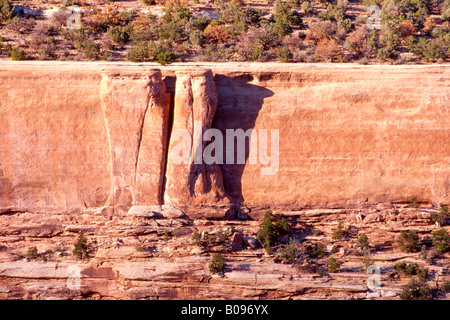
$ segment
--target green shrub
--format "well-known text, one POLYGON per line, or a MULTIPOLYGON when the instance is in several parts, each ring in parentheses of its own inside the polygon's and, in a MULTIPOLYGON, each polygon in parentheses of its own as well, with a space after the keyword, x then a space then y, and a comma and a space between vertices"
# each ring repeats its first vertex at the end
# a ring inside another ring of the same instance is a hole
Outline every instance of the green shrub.
POLYGON ((153 46, 152 53, 155 61, 162 65, 164 65, 172 63, 176 58, 176 56, 173 51, 170 43, 166 42, 161 42, 153 46))
POLYGON ((277 52, 277 56, 280 61, 286 63, 292 61, 293 57, 293 53, 292 52, 288 46, 282 46, 277 52))
POLYGON ((281 259, 286 262, 292 262, 296 260, 298 256, 299 250, 298 252, 297 243, 296 245, 295 241, 292 241, 283 249, 282 250, 280 256, 281 259))
POLYGON ((123 44, 130 39, 130 34, 132 30, 132 28, 131 24, 128 24, 128 25, 124 27, 120 26, 113 26, 108 28, 107 32, 108 34, 115 43, 119 44, 123 44))
POLYGON ((195 18, 191 19, 189 23, 195 28, 199 31, 204 31, 208 25, 209 25, 210 21, 207 17, 203 16, 202 16, 195 18))
POLYGON ((33 260, 37 258, 38 256, 38 252, 37 247, 33 246, 35 247, 29 247, 27 253, 27 257, 29 260, 33 260))
POLYGON ((165 230, 163 234, 163 238, 166 242, 167 241, 171 238, 171 235, 169 231, 167 230, 165 230))
POLYGON ((314 243, 306 246, 306 251, 309 257, 312 258, 321 258, 325 256, 326 254, 325 248, 323 244, 321 243, 314 243))
POLYGON ((190 34, 189 39, 192 44, 200 46, 203 45, 205 41, 205 37, 203 33, 199 30, 193 30, 190 34))
POLYGON ((338 20, 338 27, 341 28, 345 29, 347 32, 351 30, 353 26, 353 25, 350 19, 340 19, 342 20, 338 20))
POLYGON ((333 246, 330 252, 333 253, 337 253, 339 250, 337 245, 333 245, 333 246))
POLYGON ((262 224, 260 228, 257 233, 257 238, 261 245, 265 248, 268 253, 272 252, 271 247, 276 241, 278 236, 289 232, 289 224, 285 218, 282 218, 277 220, 274 218, 271 209, 265 212, 262 224))
POLYGON ((217 237, 217 239, 216 239, 218 243, 223 243, 227 241, 230 234, 227 232, 225 232, 221 230, 219 230, 216 235, 217 237))
POLYGON ((394 28, 399 22, 410 19, 413 20, 415 27, 422 28, 426 19, 428 15, 429 9, 428 7, 429 5, 427 0, 385 0, 381 12, 381 16, 382 22, 386 27, 390 28, 394 28))
POLYGON ((134 44, 130 49, 127 55, 127 59, 133 62, 139 62, 146 61, 150 58, 150 53, 147 42, 139 42, 138 44, 134 44))
POLYGON ((209 269, 212 274, 222 272, 224 271, 225 264, 225 260, 223 256, 219 253, 214 253, 212 257, 212 260, 209 266, 209 269))
POLYGON ((367 46, 372 49, 378 49, 379 45, 379 33, 377 29, 371 29, 367 37, 367 46))
POLYGON ((26 59, 26 55, 24 50, 18 49, 12 49, 10 55, 11 59, 17 61, 25 60, 26 59))
POLYGON ((407 283, 409 284, 404 285, 402 291, 400 295, 400 299, 405 300, 428 300, 432 299, 433 295, 432 296, 432 291, 427 284, 421 281, 418 281, 414 279, 412 279, 407 283))
POLYGON ((269 210, 265 212, 262 224, 260 228, 257 233, 257 239, 263 247, 267 249, 271 247, 275 242, 276 238, 276 234, 275 227, 272 220, 273 220, 273 215, 271 210, 269 210))
POLYGON ((74 250, 71 252, 79 259, 83 259, 87 257, 88 257, 88 246, 87 239, 83 232, 81 232, 78 237, 77 241, 74 245, 74 250))
POLYGON ((407 266, 407 263, 404 261, 397 263, 394 265, 395 270, 399 272, 404 272, 407 266))
POLYGON ((345 237, 346 233, 344 229, 343 228, 343 224, 341 220, 338 224, 338 228, 333 231, 333 236, 331 237, 335 240, 341 239, 345 237))
POLYGON ((450 218, 450 213, 448 208, 449 207, 445 205, 440 209, 439 213, 432 213, 431 216, 432 220, 437 223, 441 226, 445 225, 446 220, 450 218))
POLYGON ((174 41, 175 42, 182 42, 186 37, 184 29, 184 27, 181 23, 176 21, 173 21, 168 23, 162 22, 153 26, 152 29, 152 33, 157 34, 160 39, 168 40, 170 42, 174 41))
POLYGON ((287 234, 289 232, 290 228, 289 224, 285 218, 284 217, 275 221, 275 228, 277 235, 287 234))
POLYGON ((407 252, 416 252, 420 251, 419 238, 416 230, 406 230, 402 231, 398 239, 397 238, 397 243, 402 251, 407 252))
POLYGON ((314 9, 314 8, 310 1, 303 1, 301 5, 301 9, 304 13, 304 14, 308 16, 312 14, 314 9))
POLYGON ((192 236, 192 242, 194 245, 201 246, 201 234, 197 231, 195 231, 192 236))
POLYGON ((280 38, 282 38, 292 33, 293 31, 292 27, 287 18, 283 18, 276 21, 272 26, 273 30, 277 33, 280 38))
POLYGON ((368 238, 366 234, 363 233, 359 235, 356 242, 356 247, 363 251, 365 251, 369 249, 369 243, 368 238))
POLYGON ((10 1, 8 0, 0 0, 0 22, 6 21, 12 18, 13 14, 14 8, 10 1))
MULTIPOLYGON (((340 21, 345 19, 346 14, 346 10, 344 6, 339 5, 335 5, 329 4, 326 11, 320 12, 318 15, 319 18, 323 20, 340 21)), ((351 25, 351 20, 350 23, 351 25)))
POLYGON ((432 233, 433 237, 433 245, 435 249, 438 254, 442 254, 447 252, 450 251, 450 237, 446 230, 443 228, 440 229, 432 233))
POLYGON ((75 44, 78 49, 83 53, 84 58, 91 60, 96 59, 97 59, 100 53, 100 47, 94 40, 90 38, 87 38, 83 40, 75 40, 75 44))
POLYGON ((417 263, 407 264, 407 263, 403 261, 398 263, 393 267, 398 271, 406 275, 407 276, 412 276, 417 275, 420 279, 424 280, 427 278, 428 274, 428 269, 421 267, 418 266, 417 263))
POLYGON ((435 39, 431 40, 424 38, 416 38, 411 36, 407 38, 407 46, 409 50, 419 57, 425 61, 431 62, 435 62, 439 59, 445 59, 446 55, 445 49, 445 45, 443 41, 435 39))
POLYGON ((328 271, 332 273, 335 273, 340 271, 340 265, 336 260, 335 258, 331 257, 328 261, 328 271))

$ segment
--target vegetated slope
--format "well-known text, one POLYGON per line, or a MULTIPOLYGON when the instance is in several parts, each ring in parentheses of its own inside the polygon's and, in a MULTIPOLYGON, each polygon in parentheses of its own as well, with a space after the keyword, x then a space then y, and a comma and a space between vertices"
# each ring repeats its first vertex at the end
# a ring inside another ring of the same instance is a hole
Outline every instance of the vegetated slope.
POLYGON ((339 0, 237 1, 208 1, 204 0, 194 1, 181 0, 171 1, 95 1, 91 0, 42 2, 38 1, 15 1, 0 0, 0 53, 2 58, 49 60, 113 60, 154 61, 164 64, 174 61, 263 61, 319 62, 400 63, 445 62, 449 59, 450 29, 449 0, 375 0, 353 1, 339 0), (80 16, 73 10, 76 5, 80 11, 80 16))

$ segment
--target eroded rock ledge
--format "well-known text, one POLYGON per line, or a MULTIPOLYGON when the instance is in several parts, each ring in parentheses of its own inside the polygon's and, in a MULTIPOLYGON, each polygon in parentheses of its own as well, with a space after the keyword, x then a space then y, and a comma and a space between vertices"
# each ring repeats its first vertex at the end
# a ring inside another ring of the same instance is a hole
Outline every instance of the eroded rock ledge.
POLYGON ((32 68, 19 65, 0 67, 0 274, 0 297, 33 299, 98 297, 119 299, 250 298, 397 298, 400 288, 408 279, 393 279, 393 263, 403 260, 430 267, 432 280, 447 279, 448 254, 433 264, 420 260, 420 254, 403 254, 393 244, 400 231, 415 228, 424 240, 439 227, 431 223, 430 214, 449 202, 450 172, 450 126, 449 67, 350 66, 346 67, 268 65, 265 70, 243 65, 236 69, 220 65, 171 67, 160 69, 144 66, 92 66, 79 69, 71 64, 51 67, 37 65, 32 68), (245 241, 255 238, 262 214, 269 208, 288 219, 298 241, 322 241, 328 246, 339 245, 337 259, 343 263, 343 272, 324 276, 304 273, 265 254, 262 248, 245 241), (195 155, 212 144, 198 138, 206 129, 215 128, 225 136, 227 129, 254 130, 258 141, 275 130, 279 133, 279 167, 275 175, 261 175, 265 162, 250 163, 248 151, 244 163, 209 164, 195 161, 195 155), (368 274, 360 271, 362 258, 353 253, 355 235, 366 232, 373 246, 373 259, 381 264, 384 289, 379 292, 367 291, 368 274), (191 244, 193 231, 212 234, 229 229, 232 225, 245 236, 244 246, 236 248, 232 238, 219 245, 200 248, 191 244), (78 232, 86 232, 92 248, 89 261, 76 261, 71 252, 78 232), (211 275, 207 268, 212 252, 222 251, 228 260, 224 276, 211 275), (177 164, 174 159, 180 140, 176 132, 188 132, 189 156, 185 163, 177 164), (341 242, 332 242, 331 234, 338 221, 343 221, 353 235, 341 242), (77 266, 81 273, 81 288, 75 290, 66 283, 77 266), (33 246, 38 248, 39 256, 36 261, 26 261, 26 249, 33 246), (419 209, 408 208, 406 204, 413 195, 419 209), (318 237, 311 235, 313 228, 324 232, 318 237))
MULTIPOLYGON (((273 247, 275 254, 270 257, 255 240, 261 222, 252 220, 192 220, 170 206, 156 207, 151 211, 133 210, 130 214, 107 216, 93 212, 82 214, 55 214, 45 217, 36 213, 19 213, 0 216, 0 299, 296 299, 399 299, 402 288, 411 278, 395 271, 395 264, 399 262, 414 263, 429 270, 427 280, 431 287, 449 280, 449 253, 437 258, 431 258, 432 248, 427 240, 432 232, 439 229, 430 219, 430 214, 438 210, 425 206, 410 208, 406 205, 385 205, 362 209, 320 209, 293 211, 274 211, 275 216, 281 216, 289 220, 290 232, 283 240, 294 239, 300 244, 323 243, 326 256, 313 259, 324 272, 320 273, 300 269, 279 259, 285 244, 281 241, 273 247), (423 246, 429 255, 427 260, 423 258, 423 253, 406 253, 399 250, 396 242, 401 230, 417 230, 423 246), (367 271, 366 258, 356 246, 357 235, 367 234, 370 245, 370 263, 380 269, 380 289, 369 288, 368 283, 373 274, 367 271), (80 261, 72 253, 79 231, 85 232, 89 246, 89 257, 80 261), (208 268, 214 252, 221 252, 227 261, 224 274, 211 274, 208 268), (333 240, 333 233, 340 220, 347 232, 344 239, 333 240), (340 273, 326 272, 329 257, 335 258, 340 265, 340 273), (195 245, 191 239, 195 230, 210 242, 201 246, 195 245), (220 243, 213 241, 211 237, 230 232, 232 225, 236 232, 220 243), (37 256, 30 261, 27 257, 27 248, 37 247, 37 256), (235 234, 244 234, 243 242, 237 242, 235 234)), ((441 293, 438 299, 450 299, 449 294, 441 293)))

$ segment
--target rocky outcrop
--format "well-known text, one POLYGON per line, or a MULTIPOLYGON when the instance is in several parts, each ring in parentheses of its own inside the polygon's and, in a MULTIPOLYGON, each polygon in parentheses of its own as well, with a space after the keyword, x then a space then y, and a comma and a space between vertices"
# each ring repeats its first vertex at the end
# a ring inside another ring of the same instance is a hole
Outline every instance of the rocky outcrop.
POLYGON ((201 216, 224 217, 230 202, 239 213, 239 205, 296 209, 308 207, 358 207, 365 203, 404 202, 411 196, 416 196, 417 200, 441 205, 449 202, 450 173, 449 124, 448 66, 325 66, 267 64, 260 66, 239 65, 235 69, 219 65, 207 67, 177 66, 155 69, 144 67, 83 65, 81 70, 62 63, 56 68, 34 65, 32 72, 26 65, 2 66, 0 94, 0 141, 3 148, 0 157, 0 212, 45 211, 79 212, 87 209, 105 213, 117 210, 125 213, 133 205, 174 205, 201 216), (220 214, 212 214, 208 206, 220 206, 220 214), (222 161, 211 161, 222 150, 222 161))
POLYGON ((127 211, 132 205, 149 204, 161 204, 162 198, 167 139, 169 132, 170 97, 166 90, 159 70, 149 70, 148 73, 134 73, 130 74, 110 72, 103 72, 100 93, 110 148, 111 168, 111 192, 106 205, 127 211))
MULTIPOLYGON (((205 163, 204 154, 207 143, 204 138, 206 131, 210 129, 217 108, 218 102, 213 76, 211 70, 196 70, 176 71, 176 84, 173 123, 167 161, 166 182, 164 199, 165 203, 180 206, 206 204, 219 204, 228 203, 228 199, 225 193, 219 163, 205 163)), ((209 148, 213 148, 210 142, 209 148)))
MULTIPOLYGON (((255 239, 260 225, 260 221, 188 219, 165 206, 159 209, 155 207, 152 213, 136 206, 131 215, 121 216, 118 211, 112 216, 99 215, 94 212, 87 214, 56 214, 44 216, 38 213, 18 213, 0 216, 0 299, 273 299, 398 299, 404 285, 412 278, 397 271, 394 265, 399 262, 414 263, 428 270, 427 281, 430 287, 443 286, 444 281, 450 281, 448 270, 449 254, 433 257, 433 249, 427 242, 432 232, 440 229, 429 217, 438 210, 425 206, 411 208, 406 205, 393 205, 389 208, 374 207, 359 209, 320 209, 293 211, 273 211, 276 218, 284 217, 289 223, 290 233, 279 238, 269 256, 255 239), (281 258, 286 241, 296 241, 298 250, 315 243, 323 244, 324 256, 312 258, 309 264, 287 262, 281 258), (424 252, 406 253, 401 251, 396 243, 401 230, 417 229, 424 252), (77 260, 72 252, 79 231, 84 231, 88 241, 88 258, 77 260), (214 252, 220 252, 225 258, 225 270, 215 275, 208 268, 214 252), (363 233, 368 236, 369 250, 364 254, 356 245, 358 235, 363 233), (332 239, 338 223, 342 221, 346 236, 340 239, 332 239), (328 260, 332 257, 340 264, 340 272, 328 272, 328 260), (194 243, 192 235, 195 230, 202 235, 200 244, 194 243), (35 246, 38 252, 33 258, 28 255, 28 248, 35 246), (377 280, 380 286, 372 287, 370 280, 377 280)), ((449 299, 450 295, 440 291, 438 299, 449 299)))

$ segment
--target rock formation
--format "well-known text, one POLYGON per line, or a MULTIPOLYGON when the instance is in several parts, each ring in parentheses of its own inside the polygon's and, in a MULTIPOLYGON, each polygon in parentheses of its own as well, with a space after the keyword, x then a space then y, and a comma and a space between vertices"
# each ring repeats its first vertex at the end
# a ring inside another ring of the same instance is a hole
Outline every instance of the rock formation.
POLYGON ((204 138, 205 133, 211 126, 217 108, 218 100, 211 70, 197 70, 176 71, 176 85, 173 122, 171 139, 169 145, 166 176, 167 178, 164 197, 165 203, 179 206, 205 204, 226 204, 228 199, 224 191, 221 169, 218 162, 205 164, 204 153, 207 142, 204 138))
POLYGON ((153 204, 161 204, 162 198, 163 184, 170 109, 170 96, 166 92, 159 70, 149 70, 148 73, 138 74, 134 73, 130 74, 125 73, 103 72, 100 92, 110 150, 111 166, 111 192, 106 205, 127 211, 132 205, 153 204))
POLYGON ((218 299, 398 299, 402 286, 410 279, 395 270, 395 263, 402 261, 430 269, 427 281, 441 284, 448 280, 448 253, 436 258, 424 258, 424 253, 432 255, 431 233, 441 228, 430 217, 449 201, 450 173, 450 126, 449 66, 369 66, 264 64, 260 65, 177 65, 156 69, 141 65, 71 64, 45 65, 5 64, 0 69, 0 299, 218 299), (269 207, 277 217, 287 218, 291 232, 273 247, 275 255, 267 255, 256 239, 262 215, 269 207), (319 273, 307 269, 308 265, 284 263, 280 253, 291 238, 303 247, 318 242, 324 245, 326 256, 316 259, 319 273), (370 289, 367 282, 373 275, 365 269, 367 262, 356 247, 356 236, 366 233, 370 242, 370 262, 381 269, 381 289, 370 289), (402 230, 417 229, 424 252, 403 253, 395 242, 402 230), (78 261, 72 252, 80 231, 88 238, 88 259, 78 261), (208 265, 214 252, 220 252, 225 256, 226 268, 222 274, 210 274, 208 265), (339 221, 347 231, 346 238, 337 240, 331 236, 339 221), (341 273, 329 272, 326 268, 330 256, 340 263, 341 273), (207 156, 223 156, 223 162, 211 162, 207 156), (200 246, 193 242, 194 231, 200 236, 200 246), (35 246, 38 253, 33 256, 26 251, 35 246))
POLYGON ((88 209, 112 208, 126 212, 132 205, 159 205, 192 206, 196 212, 200 205, 225 205, 229 203, 291 208, 314 207, 355 207, 363 203, 404 202, 411 196, 440 205, 448 203, 450 178, 449 119, 448 68, 411 66, 399 68, 386 66, 372 67, 326 67, 296 66, 283 69, 268 64, 263 72, 257 67, 241 67, 239 71, 219 66, 208 69, 185 67, 170 67, 160 70, 127 66, 94 67, 77 70, 66 64, 55 69, 35 66, 32 72, 25 67, 1 67, 1 117, 0 140, 3 148, 0 157, 0 211, 39 211, 60 210, 72 212, 88 209), (196 159, 197 155, 214 154, 221 144, 201 137, 210 127, 223 136, 223 162, 219 164, 196 159), (244 133, 244 152, 239 155, 237 138, 234 147, 227 148, 229 130, 244 133), (175 78, 174 92, 169 92, 163 81, 169 77, 175 78), (182 145, 188 145, 187 161, 177 156, 182 145), (274 164, 276 169, 271 175, 262 172, 274 164), (174 96, 172 116, 170 112, 169 93, 174 96), (187 133, 187 143, 183 144, 180 133, 187 133), (267 161, 272 153, 277 156, 273 164, 267 161), (253 155, 249 150, 250 144, 257 146, 253 155))

